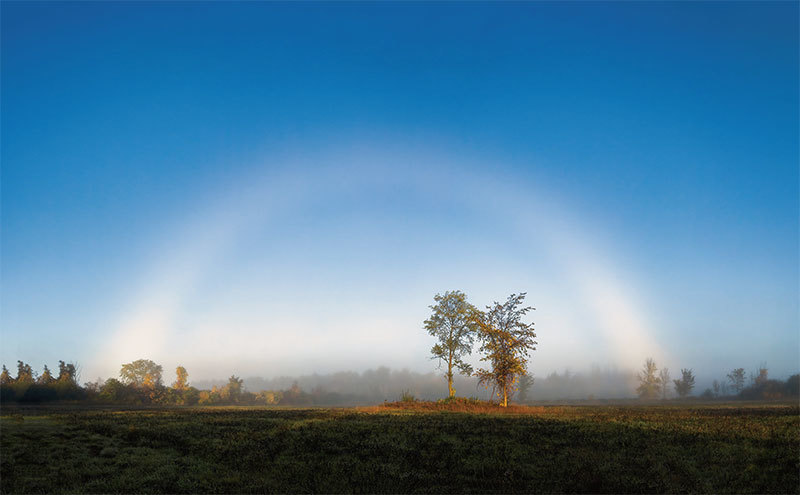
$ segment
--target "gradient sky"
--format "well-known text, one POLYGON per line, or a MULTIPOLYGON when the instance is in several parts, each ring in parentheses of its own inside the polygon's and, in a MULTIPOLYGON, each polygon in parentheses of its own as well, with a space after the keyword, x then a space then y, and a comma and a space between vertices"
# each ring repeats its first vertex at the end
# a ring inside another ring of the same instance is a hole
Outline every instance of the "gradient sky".
POLYGON ((648 355, 673 369, 692 366, 700 377, 722 377, 730 368, 767 365, 777 377, 797 372, 800 362, 798 299, 798 2, 606 3, 379 3, 1 3, 2 11, 2 264, 0 361, 12 367, 19 358, 38 368, 61 359, 80 362, 83 380, 115 376, 121 362, 150 357, 170 370, 180 363, 196 378, 325 372, 387 365, 427 372, 435 366, 427 357, 432 341, 421 327, 435 293, 460 288, 480 307, 527 290, 541 343, 530 364, 535 373, 602 366, 638 367, 648 355))

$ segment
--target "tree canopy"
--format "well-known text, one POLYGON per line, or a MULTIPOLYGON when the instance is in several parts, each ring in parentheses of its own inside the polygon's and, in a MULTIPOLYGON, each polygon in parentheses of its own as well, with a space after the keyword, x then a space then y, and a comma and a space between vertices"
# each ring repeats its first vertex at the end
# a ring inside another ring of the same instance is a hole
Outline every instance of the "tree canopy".
POLYGON ((133 362, 121 365, 120 376, 123 382, 138 387, 144 387, 153 388, 161 385, 163 367, 150 360, 140 359, 133 362))

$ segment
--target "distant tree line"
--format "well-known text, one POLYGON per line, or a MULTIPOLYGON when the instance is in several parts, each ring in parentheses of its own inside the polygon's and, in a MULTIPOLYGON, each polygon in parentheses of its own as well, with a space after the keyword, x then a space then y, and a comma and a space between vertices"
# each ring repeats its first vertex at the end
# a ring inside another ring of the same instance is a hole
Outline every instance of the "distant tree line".
POLYGON ((200 390, 188 384, 188 371, 182 365, 176 368, 175 381, 170 385, 164 385, 162 379, 163 367, 150 360, 142 359, 121 365, 119 379, 111 378, 104 381, 89 382, 82 387, 77 384, 77 369, 75 364, 60 362, 58 377, 54 377, 46 365, 38 377, 29 365, 19 360, 16 377, 12 377, 5 365, 0 374, 0 402, 38 403, 52 401, 88 401, 103 404, 149 405, 313 405, 317 404, 330 405, 354 403, 359 398, 352 395, 327 392, 320 387, 307 392, 302 390, 296 382, 284 390, 264 390, 255 393, 245 390, 242 379, 232 374, 224 386, 214 386, 209 390, 200 390))
POLYGON ((16 377, 12 378, 7 368, 4 364, 0 373, 0 401, 8 401, 17 400, 29 402, 36 402, 60 400, 80 400, 85 398, 85 390, 78 385, 77 380, 78 370, 76 364, 59 361, 58 374, 54 376, 46 364, 41 374, 37 376, 30 365, 18 360, 16 377))
MULTIPOLYGON (((699 397, 706 399, 725 398, 737 398, 755 400, 766 400, 787 398, 800 396, 800 374, 794 374, 785 381, 781 381, 768 378, 768 369, 763 365, 756 371, 750 373, 750 384, 746 386, 746 376, 744 368, 736 368, 726 375, 726 379, 722 381, 714 380, 711 388, 707 388, 699 397)), ((670 386, 672 386, 678 398, 685 398, 690 396, 695 386, 695 378, 692 369, 681 368, 681 378, 670 381, 670 373, 667 367, 659 371, 653 358, 648 358, 637 376, 639 383, 636 391, 640 398, 647 399, 667 399, 670 386)))
MULTIPOLYGON (((0 402, 88 401, 100 404, 147 405, 236 405, 346 406, 374 404, 386 400, 397 400, 404 390, 419 399, 432 400, 442 397, 441 375, 380 367, 362 372, 344 371, 325 375, 279 376, 268 379, 257 377, 241 378, 234 376, 225 380, 189 382, 189 374, 183 366, 177 367, 174 382, 170 385, 162 384, 160 365, 146 361, 147 366, 129 366, 135 363, 127 363, 126 373, 141 368, 132 376, 90 382, 78 387, 79 366, 65 362, 54 371, 47 369, 37 376, 25 362, 13 374, 4 368, 0 378, 0 402)), ((553 372, 536 380, 535 400, 579 400, 628 398, 637 387, 638 379, 635 372, 623 369, 594 367, 586 372, 553 372)), ((797 396, 800 388, 800 376, 796 375, 785 381, 771 380, 760 369, 749 374, 741 367, 732 374, 733 380, 715 380, 717 385, 699 396, 705 399, 777 399, 797 396)), ((453 386, 463 390, 471 390, 470 396, 486 400, 492 392, 479 385, 477 377, 456 375, 453 386)), ((513 400, 524 403, 532 400, 532 378, 525 374, 521 378, 513 400)), ((677 395, 672 384, 668 389, 667 399, 677 395)))

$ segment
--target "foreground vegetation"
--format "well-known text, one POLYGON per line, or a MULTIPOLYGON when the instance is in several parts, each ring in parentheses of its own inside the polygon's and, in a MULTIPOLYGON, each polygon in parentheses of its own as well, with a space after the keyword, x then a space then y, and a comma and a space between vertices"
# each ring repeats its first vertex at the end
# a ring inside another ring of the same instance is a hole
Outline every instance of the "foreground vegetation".
POLYGON ((172 493, 203 492, 432 492, 436 493, 597 492, 662 492, 795 493, 800 491, 800 409, 796 404, 629 407, 509 407, 506 411, 489 404, 464 401, 439 404, 410 401, 364 409, 184 408, 123 410, 55 409, 51 407, 3 407, 0 419, 0 487, 3 493, 125 492, 172 493))

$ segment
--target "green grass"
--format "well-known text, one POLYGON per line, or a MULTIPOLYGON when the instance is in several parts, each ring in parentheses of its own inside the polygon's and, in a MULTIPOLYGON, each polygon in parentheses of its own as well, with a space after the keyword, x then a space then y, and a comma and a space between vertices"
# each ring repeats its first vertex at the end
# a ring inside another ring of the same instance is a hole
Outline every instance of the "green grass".
POLYGON ((800 409, 795 405, 771 406, 617 407, 610 406, 518 408, 507 414, 383 408, 358 410, 237 408, 126 410, 21 410, 22 415, 5 407, 0 418, 0 487, 4 493, 142 492, 146 493, 349 492, 519 493, 524 492, 631 492, 800 493, 800 409))

